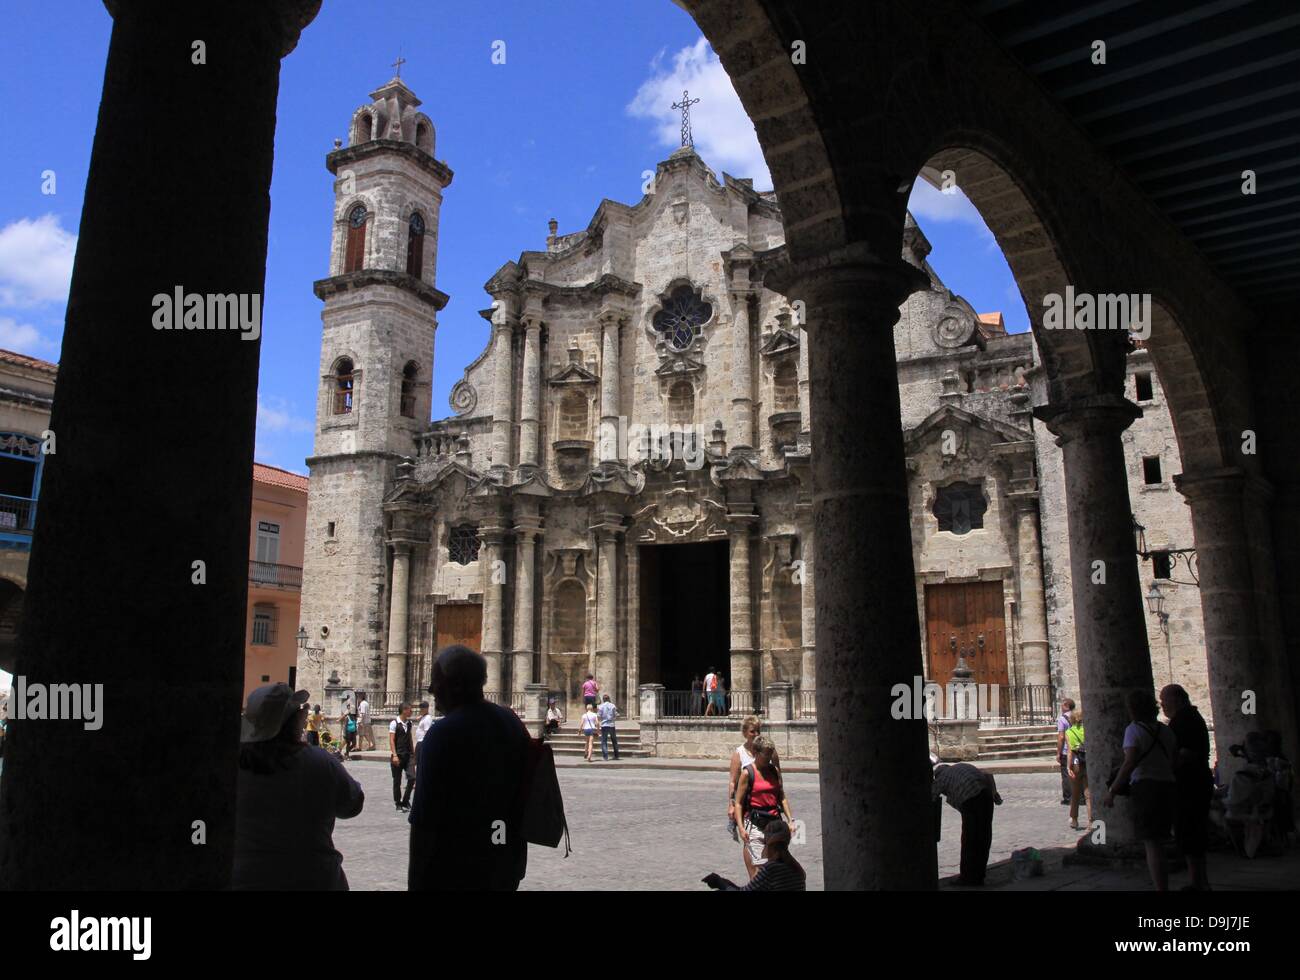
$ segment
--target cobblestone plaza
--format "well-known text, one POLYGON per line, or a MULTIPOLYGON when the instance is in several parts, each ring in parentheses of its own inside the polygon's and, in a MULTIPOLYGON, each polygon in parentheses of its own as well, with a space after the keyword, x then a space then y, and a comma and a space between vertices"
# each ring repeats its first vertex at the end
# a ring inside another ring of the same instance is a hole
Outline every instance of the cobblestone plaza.
MULTIPOLYGON (((583 767, 558 767, 574 853, 566 859, 562 850, 530 846, 528 872, 520 890, 705 890, 699 879, 713 870, 741 884, 745 877, 738 846, 726 835, 724 802, 726 771, 711 772, 618 768, 597 763, 583 767)), ((352 890, 404 890, 408 843, 406 816, 393 810, 389 767, 379 762, 352 762, 348 769, 366 790, 366 806, 358 818, 337 822, 334 837, 352 890)), ((1072 845, 1079 835, 1068 828, 1067 809, 1058 803, 1059 779, 1055 774, 1016 774, 997 777, 1005 803, 995 811, 991 863, 1008 858, 1012 850, 1030 846, 1045 848, 1072 845)), ((806 822, 806 842, 793 851, 807 872, 809 890, 823 889, 822 837, 817 775, 797 773, 785 776, 795 818, 806 822)), ((960 842, 960 815, 945 804, 938 863, 941 877, 957 874, 960 842)))

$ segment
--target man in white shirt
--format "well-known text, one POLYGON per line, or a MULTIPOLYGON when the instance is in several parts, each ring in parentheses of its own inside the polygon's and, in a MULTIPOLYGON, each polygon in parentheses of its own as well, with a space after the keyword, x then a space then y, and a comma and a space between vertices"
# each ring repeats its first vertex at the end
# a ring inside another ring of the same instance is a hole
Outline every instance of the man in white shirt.
POLYGON ((366 696, 363 692, 358 708, 359 744, 360 750, 375 749, 370 716, 370 706, 366 696))
POLYGON ((421 701, 419 705, 420 715, 415 728, 415 751, 412 758, 413 765, 417 764, 419 752, 419 747, 434 722, 434 718, 430 712, 430 706, 428 701, 421 701))
POLYGON ((716 689, 716 675, 712 668, 705 676, 703 684, 706 701, 705 715, 714 715, 714 693, 716 689))

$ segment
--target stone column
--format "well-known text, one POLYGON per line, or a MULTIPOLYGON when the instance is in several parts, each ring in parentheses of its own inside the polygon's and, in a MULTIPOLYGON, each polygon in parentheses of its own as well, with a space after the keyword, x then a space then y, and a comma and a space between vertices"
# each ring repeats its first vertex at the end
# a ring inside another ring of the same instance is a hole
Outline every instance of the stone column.
POLYGON ((802 647, 800 681, 800 691, 811 692, 816 691, 816 656, 815 625, 816 621, 814 568, 815 560, 815 533, 811 518, 811 503, 796 504, 796 512, 800 514, 799 526, 801 543, 800 558, 803 563, 799 572, 801 580, 801 643, 802 647))
POLYGON ((517 517, 515 521, 516 529, 516 552, 514 593, 513 692, 521 694, 533 679, 533 661, 536 648, 534 624, 534 585, 535 545, 540 533, 540 517, 517 517))
POLYGON ((263 296, 279 66, 320 4, 307 1, 257 4, 125 2, 107 3, 113 18, 70 286, 56 392, 49 427, 58 437, 58 452, 46 458, 27 581, 26 611, 11 668, 32 683, 103 683, 101 729, 92 732, 73 722, 11 721, 5 749, 0 814, 0 881, 8 890, 142 890, 159 887, 211 891, 229 888, 234 837, 235 793, 247 623, 248 545, 260 342, 233 331, 154 330, 150 297, 175 292, 263 296), (166 451, 140 454, 124 467, 108 466, 104 450, 144 424, 166 451), (167 514, 163 532, 137 536, 130 548, 103 548, 104 527, 154 527, 167 514), (104 366, 125 361, 148 382, 128 385, 104 366), (207 43, 208 65, 192 65, 190 47, 197 37, 207 43), (192 845, 188 828, 198 818, 207 823, 206 845, 192 845), (122 627, 125 622, 149 624, 148 643, 122 627), (89 800, 102 819, 87 819, 89 800))
POLYGON ((1287 733, 1294 732, 1291 680, 1275 632, 1264 617, 1264 598, 1274 593, 1272 557, 1267 522, 1263 519, 1270 490, 1262 480, 1250 478, 1236 467, 1176 475, 1173 480, 1191 508, 1216 747, 1225 779, 1241 765, 1228 751, 1230 745, 1244 742, 1247 731, 1261 727, 1287 733), (1257 526, 1252 526, 1249 496, 1254 495, 1260 504, 1253 512, 1261 516, 1257 526), (1243 714, 1246 692, 1253 692, 1255 715, 1243 714))
POLYGON ((539 464, 540 390, 541 379, 540 358, 540 320, 534 315, 529 314, 523 318, 524 336, 524 348, 520 434, 520 465, 535 466, 539 464))
POLYGON ((811 446, 811 409, 809 387, 810 364, 809 359, 809 337, 802 325, 795 325, 799 332, 800 342, 798 370, 798 384, 800 419, 800 428, 798 442, 801 448, 811 446))
POLYGON ((893 331, 901 303, 912 289, 923 288, 917 273, 897 259, 880 260, 877 256, 899 254, 897 241, 858 245, 768 274, 767 283, 791 300, 806 303, 810 367, 813 508, 818 566, 834 570, 816 589, 816 678, 824 859, 828 889, 933 889, 938 878, 931 803, 928 730, 924 719, 896 720, 891 715, 891 687, 923 674, 893 331), (846 718, 853 724, 828 724, 829 720, 846 718))
POLYGON ((732 291, 733 318, 732 333, 734 343, 731 388, 734 393, 732 400, 733 411, 732 418, 731 440, 733 448, 749 450, 754 446, 753 417, 753 379, 750 334, 750 291, 746 289, 732 291))
POLYGON ((1036 492, 1009 493, 1015 510, 1017 523, 1017 561, 1019 584, 1019 630, 1025 675, 1019 680, 1021 684, 1044 685, 1051 683, 1040 538, 1038 522, 1038 497, 1036 492))
POLYGON ((409 571, 411 552, 410 542, 398 541, 393 544, 394 553, 393 558, 387 655, 386 692, 405 692, 408 633, 409 571))
POLYGON ((598 546, 596 646, 593 671, 603 690, 617 684, 617 649, 617 544, 621 527, 616 516, 606 516, 606 522, 595 528, 598 546))
POLYGON ((498 693, 505 691, 503 671, 504 638, 503 633, 503 577, 498 570, 502 567, 496 563, 502 559, 505 530, 500 525, 480 528, 481 547, 480 559, 483 563, 483 595, 482 654, 487 662, 488 675, 484 691, 498 693))
POLYGON ((756 681, 754 668, 755 652, 753 626, 753 606, 751 560, 751 525, 755 519, 751 517, 733 517, 729 529, 730 556, 729 565, 730 641, 729 690, 751 696, 756 693, 756 681))
POLYGON ((493 354, 494 362, 492 440, 492 469, 507 469, 512 465, 511 448, 513 421, 512 411, 513 395, 513 359, 512 346, 513 318, 501 307, 494 314, 493 324, 494 346, 493 354))
MULTIPOLYGON (((1147 636, 1146 612, 1139 577, 1122 433, 1141 412, 1120 395, 1095 395, 1062 405, 1041 407, 1034 412, 1056 436, 1062 451, 1081 702, 1087 714, 1089 730, 1102 736, 1089 740, 1089 788, 1097 802, 1104 797, 1108 774, 1123 761, 1120 735, 1129 722, 1125 699, 1132 690, 1154 690, 1147 636)), ((1103 808, 1094 815, 1106 823, 1106 849, 1127 848, 1136 841, 1130 797, 1120 797, 1109 811, 1103 808)))
POLYGON ((620 318, 614 313, 606 311, 600 314, 602 333, 602 348, 600 394, 601 423, 600 462, 618 462, 618 440, 606 437, 606 433, 618 433, 620 406, 619 352, 620 348, 619 337, 620 318))

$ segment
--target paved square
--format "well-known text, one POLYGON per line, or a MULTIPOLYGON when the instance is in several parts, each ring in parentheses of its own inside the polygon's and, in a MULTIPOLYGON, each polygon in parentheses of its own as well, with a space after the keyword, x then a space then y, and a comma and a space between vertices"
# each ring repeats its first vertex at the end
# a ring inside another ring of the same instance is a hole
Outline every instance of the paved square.
MULTIPOLYGON (((558 768, 574 852, 566 860, 560 850, 531 846, 523 890, 703 890, 700 879, 711 870, 740 883, 745 875, 739 848, 725 830, 726 773, 604 767, 597 763, 588 766, 558 768)), ((337 823, 333 840, 344 856, 344 869, 354 890, 405 889, 408 845, 406 816, 393 810, 389 766, 379 762, 358 762, 347 764, 366 791, 366 807, 357 818, 337 823)), ((1068 828, 1067 808, 1058 804, 1059 777, 1054 774, 998 775, 998 785, 1005 802, 995 812, 991 862, 1006 859, 1012 850, 1028 846, 1043 848, 1072 845, 1080 835, 1068 828)), ((806 844, 795 847, 795 855, 808 872, 809 889, 821 889, 824 883, 818 782, 816 774, 788 774, 785 781, 795 817, 806 822, 806 844)), ((958 873, 961 815, 945 804, 938 865, 942 876, 958 873)))

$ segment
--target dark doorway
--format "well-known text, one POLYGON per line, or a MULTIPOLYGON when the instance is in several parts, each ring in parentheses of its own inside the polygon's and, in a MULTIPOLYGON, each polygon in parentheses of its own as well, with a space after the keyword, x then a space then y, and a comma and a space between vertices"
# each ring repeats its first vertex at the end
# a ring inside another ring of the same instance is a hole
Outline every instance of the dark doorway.
POLYGON ((693 676, 703 677, 714 666, 729 676, 730 666, 728 542, 722 541, 694 544, 642 546, 639 551, 641 582, 640 609, 641 682, 660 683, 669 691, 690 691, 693 676))

